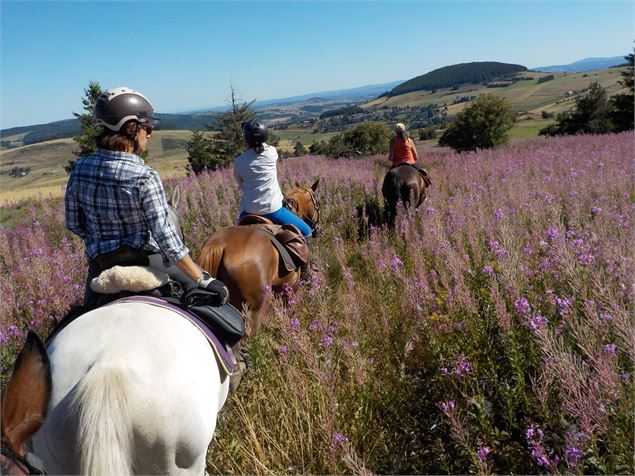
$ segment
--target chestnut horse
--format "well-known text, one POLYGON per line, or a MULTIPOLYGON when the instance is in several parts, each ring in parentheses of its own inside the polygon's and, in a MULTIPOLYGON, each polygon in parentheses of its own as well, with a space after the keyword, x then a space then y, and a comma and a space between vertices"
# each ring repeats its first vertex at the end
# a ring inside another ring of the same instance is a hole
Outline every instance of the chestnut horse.
MULTIPOLYGON (((294 286, 299 280, 300 270, 288 272, 279 264, 280 258, 279 253, 265 233, 253 226, 231 226, 216 231, 206 242, 202 248, 197 261, 200 266, 225 283, 230 293, 230 303, 240 310, 245 306, 249 309, 251 319, 249 323, 251 333, 256 332, 260 327, 269 302, 270 291, 281 291, 284 285, 294 286)), ((285 200, 288 207, 308 224, 316 234, 319 221, 319 207, 315 196, 315 192, 319 183, 319 179, 310 187, 301 185, 296 182, 296 186, 285 193, 285 200)))
POLYGON ((19 475, 42 474, 44 469, 39 461, 34 461, 34 456, 25 450, 25 444, 42 425, 46 415, 52 387, 50 365, 44 342, 33 332, 29 330, 26 342, 16 360, 13 372, 6 389, 2 396, 1 417, 1 437, 2 443, 1 474, 19 475))
POLYGON ((386 210, 389 225, 393 227, 397 210, 397 204, 400 200, 406 207, 413 203, 415 207, 420 206, 426 198, 426 191, 427 185, 423 177, 414 167, 407 165, 400 165, 389 170, 384 179, 382 187, 382 194, 385 200, 386 210))

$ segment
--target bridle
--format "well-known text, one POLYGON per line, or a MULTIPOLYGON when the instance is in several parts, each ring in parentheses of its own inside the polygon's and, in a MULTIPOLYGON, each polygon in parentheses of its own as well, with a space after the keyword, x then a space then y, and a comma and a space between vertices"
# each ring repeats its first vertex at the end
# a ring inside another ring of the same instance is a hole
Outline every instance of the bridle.
MULTIPOLYGON (((35 455, 27 452, 24 457, 18 454, 9 443, 2 441, 1 445, 2 465, 4 469, 5 461, 7 461, 12 464, 16 468, 20 470, 25 475, 46 475, 47 473, 39 467, 42 464, 35 455)), ((15 472, 10 474, 16 474, 15 472)))
MULTIPOLYGON (((320 230, 319 226, 320 216, 320 212, 318 203, 314 193, 313 189, 307 186, 300 186, 299 189, 307 192, 311 199, 313 206, 313 213, 311 217, 307 216, 301 217, 304 222, 312 229, 312 235, 315 239, 318 235, 320 230)), ((298 215, 297 204, 294 200, 292 201, 285 198, 284 202, 284 206, 298 215)))

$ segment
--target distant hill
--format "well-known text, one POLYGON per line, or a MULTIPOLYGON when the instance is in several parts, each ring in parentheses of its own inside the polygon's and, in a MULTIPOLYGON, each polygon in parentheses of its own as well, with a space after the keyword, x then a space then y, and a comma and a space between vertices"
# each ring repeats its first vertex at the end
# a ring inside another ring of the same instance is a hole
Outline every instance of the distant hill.
MULTIPOLYGON (((362 103, 401 83, 403 81, 394 81, 386 83, 368 85, 352 88, 319 92, 285 98, 258 101, 254 102, 254 109, 261 112, 260 116, 266 119, 277 116, 276 107, 292 105, 298 105, 299 109, 309 106, 305 111, 309 116, 313 115, 318 116, 322 111, 331 107, 338 107, 349 102, 362 103), (274 109, 273 114, 266 114, 267 109, 274 109), (312 103, 316 105, 311 109, 312 103)), ((0 130, 0 144, 2 149, 11 148, 57 139, 71 137, 82 132, 79 123, 76 119, 68 119, 44 124, 16 127, 8 129, 0 130)), ((157 114, 160 120, 159 129, 164 130, 205 130, 207 125, 212 124, 214 118, 219 112, 227 110, 228 106, 221 106, 190 111, 178 114, 157 114)))
MULTIPOLYGON (((365 85, 357 87, 338 90, 331 90, 300 95, 282 98, 262 100, 256 100, 253 106, 256 110, 279 106, 301 103, 306 103, 337 100, 354 100, 362 102, 368 99, 376 97, 380 94, 402 83, 402 80, 385 83, 365 85)), ((205 111, 214 111, 218 112, 227 110, 229 106, 225 105, 198 109, 183 112, 183 114, 187 114, 205 111)))
POLYGON ((456 86, 471 83, 481 83, 503 78, 528 69, 524 66, 516 64, 511 64, 496 62, 473 62, 469 63, 464 63, 443 67, 409 80, 397 86, 384 95, 391 97, 400 95, 416 91, 431 90, 456 86))
MULTIPOLYGON (((81 133, 81 128, 78 119, 68 119, 44 124, 17 127, 6 129, 0 131, 0 143, 3 149, 16 147, 38 143, 51 140, 71 137, 81 133)), ((208 113, 186 114, 167 114, 157 113, 156 115, 159 119, 159 129, 168 130, 206 130, 206 125, 212 123, 217 113, 209 112, 208 113)))
POLYGON ((594 70, 604 69, 623 64, 625 63, 624 55, 612 57, 588 58, 571 63, 562 65, 540 66, 532 68, 530 69, 534 71, 549 72, 584 72, 594 70))

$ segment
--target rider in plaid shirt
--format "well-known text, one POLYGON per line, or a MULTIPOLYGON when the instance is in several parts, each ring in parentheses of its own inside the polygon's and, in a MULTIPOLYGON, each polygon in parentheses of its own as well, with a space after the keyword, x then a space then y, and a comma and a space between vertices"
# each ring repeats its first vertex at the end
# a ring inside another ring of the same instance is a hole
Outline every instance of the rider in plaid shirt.
POLYGON ((123 245, 156 253, 163 251, 170 263, 180 260, 190 252, 182 242, 175 227, 168 219, 168 206, 161 181, 157 172, 144 164, 143 160, 137 154, 99 149, 95 155, 85 157, 75 163, 66 191, 66 227, 85 240, 87 260, 91 260, 104 253, 113 251, 123 245), (86 214, 85 210, 91 210, 90 216, 86 214))
POLYGON ((153 129, 153 107, 143 95, 124 86, 104 92, 96 102, 95 113, 97 124, 103 126, 103 131, 97 140, 99 147, 94 155, 83 157, 75 163, 71 172, 65 195, 66 226, 84 240, 89 269, 84 300, 85 306, 92 303, 94 294, 90 288, 91 280, 104 270, 116 265, 146 265, 164 272, 187 288, 197 285, 217 294, 222 305, 228 301, 229 293, 224 284, 199 268, 189 255, 189 250, 183 243, 177 229, 169 220, 167 201, 159 175, 156 171, 145 165, 140 155, 144 152, 153 129))

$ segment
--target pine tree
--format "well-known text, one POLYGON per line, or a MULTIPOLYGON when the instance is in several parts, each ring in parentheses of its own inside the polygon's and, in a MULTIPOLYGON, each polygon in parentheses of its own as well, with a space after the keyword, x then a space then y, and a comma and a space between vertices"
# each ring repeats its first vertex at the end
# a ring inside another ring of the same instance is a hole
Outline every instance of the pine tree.
POLYGON ((298 140, 295 144, 294 151, 294 156, 299 157, 304 155, 308 152, 307 151, 305 147, 302 143, 302 142, 298 140))
MULTIPOLYGON (((102 93, 102 89, 98 82, 90 81, 87 89, 84 89, 84 96, 82 102, 85 113, 79 113, 73 112, 73 115, 79 120, 82 130, 82 134, 73 137, 73 139, 79 146, 79 150, 73 152, 74 156, 81 157, 86 156, 94 153, 97 148, 97 138, 100 134, 102 128, 94 123, 94 108, 97 100, 102 93)), ((64 167, 67 173, 70 173, 75 160, 69 160, 68 164, 64 167)))
POLYGON ((187 145, 188 157, 188 161, 192 170, 197 174, 204 170, 211 161, 210 144, 209 139, 205 138, 202 132, 197 130, 193 132, 193 134, 187 145))
POLYGON ((628 89, 627 93, 616 95, 612 98, 612 103, 614 110, 611 115, 611 119, 614 125, 614 130, 617 132, 634 129, 634 104, 635 100, 634 61, 634 54, 631 53, 625 57, 628 65, 626 71, 622 72, 623 80, 621 83, 628 89))
MULTIPOLYGON (((230 84, 230 109, 218 115, 212 126, 207 126, 209 130, 218 131, 208 142, 207 154, 199 156, 204 161, 194 164, 190 159, 190 164, 195 173, 199 173, 205 170, 216 170, 227 165, 233 161, 238 155, 244 151, 245 147, 243 140, 241 124, 246 121, 251 120, 255 118, 255 113, 251 107, 255 100, 248 103, 239 103, 238 95, 234 86, 230 84)), ((188 146, 189 151, 192 140, 188 146)))

